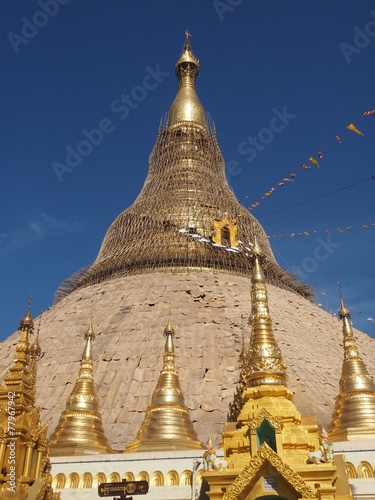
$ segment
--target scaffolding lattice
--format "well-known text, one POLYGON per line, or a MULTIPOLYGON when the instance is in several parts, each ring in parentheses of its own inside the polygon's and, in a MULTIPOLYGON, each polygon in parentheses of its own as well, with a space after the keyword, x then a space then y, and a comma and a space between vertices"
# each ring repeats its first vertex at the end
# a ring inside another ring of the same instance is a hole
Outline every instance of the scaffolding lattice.
POLYGON ((189 232, 201 235, 207 240, 212 240, 214 221, 226 217, 231 220, 237 219, 237 238, 247 244, 253 241, 255 232, 260 246, 266 258, 265 273, 268 280, 279 286, 296 292, 306 297, 313 297, 313 290, 297 278, 281 268, 276 262, 267 237, 261 225, 250 212, 240 204, 229 187, 225 177, 225 165, 218 143, 214 123, 210 119, 206 127, 192 121, 183 121, 173 125, 164 120, 160 126, 154 147, 149 159, 149 171, 142 190, 133 204, 119 215, 107 231, 97 258, 91 266, 78 272, 61 284, 55 295, 55 303, 75 289, 119 276, 159 271, 176 273, 187 272, 191 269, 209 269, 250 276, 251 262, 244 252, 229 252, 224 249, 205 244, 197 238, 188 238, 178 230, 189 227, 189 232))

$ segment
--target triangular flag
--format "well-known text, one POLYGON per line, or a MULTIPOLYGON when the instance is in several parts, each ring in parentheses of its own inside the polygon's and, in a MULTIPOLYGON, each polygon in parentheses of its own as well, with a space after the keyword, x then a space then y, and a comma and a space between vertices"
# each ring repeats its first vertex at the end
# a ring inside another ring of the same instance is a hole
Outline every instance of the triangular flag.
POLYGON ((335 138, 339 141, 340 145, 342 143, 341 139, 339 135, 336 135, 335 138))
POLYGON ((342 229, 338 228, 337 229, 338 231, 342 233, 344 232, 342 229))
POLYGON ((317 152, 320 159, 323 157, 321 150, 317 150, 319 151, 317 152))
POLYGON ((312 163, 318 167, 319 169, 319 163, 312 157, 309 158, 309 159, 311 162, 312 163))
POLYGON ((308 232, 305 231, 304 233, 306 236, 310 236, 308 232))
POLYGON ((365 135, 357 129, 354 125, 353 123, 352 123, 347 126, 347 129, 354 131, 356 134, 361 135, 365 135))
POLYGON ((369 110, 371 111, 367 111, 363 112, 363 114, 364 116, 369 115, 375 115, 375 110, 369 110))

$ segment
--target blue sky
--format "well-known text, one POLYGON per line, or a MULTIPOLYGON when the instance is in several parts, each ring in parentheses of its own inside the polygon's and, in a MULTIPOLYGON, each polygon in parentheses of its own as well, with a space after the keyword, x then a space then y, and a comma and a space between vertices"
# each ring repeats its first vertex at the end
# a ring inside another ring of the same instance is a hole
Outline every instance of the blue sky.
POLYGON ((182 50, 186 25, 192 34, 191 45, 201 64, 196 88, 202 104, 214 119, 231 187, 245 206, 262 201, 252 212, 264 226, 277 259, 282 266, 296 271, 316 289, 318 302, 333 313, 339 305, 336 281, 340 280, 346 305, 352 307, 354 326, 375 337, 375 323, 366 319, 375 317, 375 274, 374 265, 375 219, 375 164, 375 116, 362 116, 362 111, 375 109, 375 8, 372 1, 352 2, 250 1, 130 2, 110 0, 59 0, 23 0, 3 3, 0 27, 2 133, 0 137, 1 185, 0 238, 1 294, 1 339, 13 333, 25 311, 30 293, 33 297, 32 316, 52 305, 54 292, 64 279, 95 260, 106 230, 119 213, 134 201, 147 175, 148 160, 160 122, 172 102, 178 88, 173 68, 182 50), (92 138, 98 142, 86 154, 58 178, 52 166, 55 162, 66 165, 66 155, 99 126, 105 132, 92 138), (136 95, 128 110, 118 111, 120 94, 136 95), (294 183, 277 184, 292 173, 296 174, 294 183), (364 136, 345 129, 352 121, 364 136), (275 185, 275 191, 265 201, 260 198, 275 185), (308 162, 311 155, 320 162, 320 169, 308 162), (301 169, 301 163, 311 164, 311 169, 301 169), (317 157, 317 149, 322 149, 323 159, 317 157), (339 133, 342 143, 332 140, 339 133))

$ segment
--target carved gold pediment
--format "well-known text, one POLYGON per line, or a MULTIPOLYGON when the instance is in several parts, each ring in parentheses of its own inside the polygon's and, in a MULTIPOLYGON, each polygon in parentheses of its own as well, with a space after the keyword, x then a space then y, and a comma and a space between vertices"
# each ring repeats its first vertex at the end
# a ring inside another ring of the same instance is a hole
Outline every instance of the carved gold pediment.
POLYGON ((236 500, 245 489, 265 462, 267 462, 282 476, 291 487, 301 495, 301 498, 316 498, 314 490, 309 486, 305 482, 291 467, 283 463, 283 462, 277 453, 273 451, 271 447, 264 442, 259 449, 257 455, 252 459, 250 461, 249 465, 245 467, 232 484, 224 495, 224 500, 236 500))
POLYGON ((266 408, 262 408, 255 418, 248 422, 248 426, 251 434, 255 434, 257 429, 259 428, 262 423, 265 418, 268 422, 274 429, 276 433, 281 432, 284 424, 282 418, 274 417, 266 408))

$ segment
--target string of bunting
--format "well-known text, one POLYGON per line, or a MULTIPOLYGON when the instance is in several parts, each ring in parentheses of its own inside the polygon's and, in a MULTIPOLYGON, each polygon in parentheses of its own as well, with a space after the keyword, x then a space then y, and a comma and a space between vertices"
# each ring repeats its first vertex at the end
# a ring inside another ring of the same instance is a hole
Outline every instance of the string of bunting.
POLYGON ((334 231, 337 231, 342 234, 349 231, 353 229, 367 229, 372 226, 375 227, 375 222, 369 224, 364 224, 357 226, 343 226, 343 228, 338 227, 333 229, 315 230, 311 231, 307 231, 287 233, 282 233, 267 235, 270 240, 271 237, 275 238, 280 237, 289 237, 293 239, 295 236, 300 237, 304 236, 309 237, 311 236, 309 235, 318 233, 325 232, 329 234, 334 231))
MULTIPOLYGON (((230 247, 223 244, 219 244, 212 242, 212 240, 204 237, 196 231, 196 226, 190 224, 188 228, 182 228, 178 230, 178 232, 184 234, 188 237, 205 244, 209 244, 214 247, 221 248, 229 252, 238 253, 244 253, 249 258, 251 253, 251 248, 254 244, 250 242, 246 243, 238 239, 239 247, 230 247)), ((358 314, 358 316, 362 316, 363 312, 359 311, 352 306, 350 306, 350 310, 355 310, 358 314)), ((328 293, 323 291, 319 291, 322 295, 328 297, 328 293)), ((372 322, 375 320, 369 316, 367 319, 368 322, 372 322)), ((367 225, 363 225, 363 227, 368 227, 367 225)), ((317 304, 321 307, 322 307, 322 304, 317 304)), ((333 313, 333 316, 336 316, 336 313, 333 313)), ((375 226, 373 222, 372 226, 375 226)))
MULTIPOLYGON (((182 233, 202 243, 209 244, 213 247, 217 248, 221 248, 229 252, 238 254, 243 252, 246 256, 250 256, 251 248, 254 244, 250 242, 246 243, 242 242, 244 241, 238 240, 239 247, 232 247, 222 244, 216 243, 209 239, 197 233, 195 225, 191 225, 187 228, 182 228, 177 231, 180 233, 182 233)), ((213 235, 215 231, 212 231, 213 235)))
MULTIPOLYGON (((356 312, 357 316, 363 316, 361 315, 367 316, 366 322, 374 322, 374 319, 363 312, 352 306, 349 306, 349 309, 356 312)), ((323 296, 326 297, 330 297, 330 296, 327 292, 314 289, 323 296)), ((323 307, 323 305, 321 303, 317 304, 321 307, 323 307)), ((338 315, 334 312, 333 315, 335 317, 338 315)))
MULTIPOLYGON (((310 156, 308 161, 300 165, 301 169, 307 170, 311 169, 311 164, 318 168, 320 167, 320 161, 323 157, 322 151, 330 144, 335 141, 338 141, 340 145, 342 142, 341 135, 343 131, 347 129, 354 132, 358 135, 365 136, 352 122, 341 131, 335 137, 331 139, 319 149, 318 149, 315 157, 310 156)), ((261 196, 261 200, 265 200, 279 187, 285 187, 288 183, 292 183, 296 177, 296 173, 291 172, 288 176, 284 177, 277 183, 261 196)), ((253 210, 261 204, 261 201, 256 201, 246 208, 251 211, 253 210)), ((361 116, 368 116, 375 115, 375 110, 369 110, 363 112, 361 116)), ((248 195, 244 198, 247 199, 248 195)))

